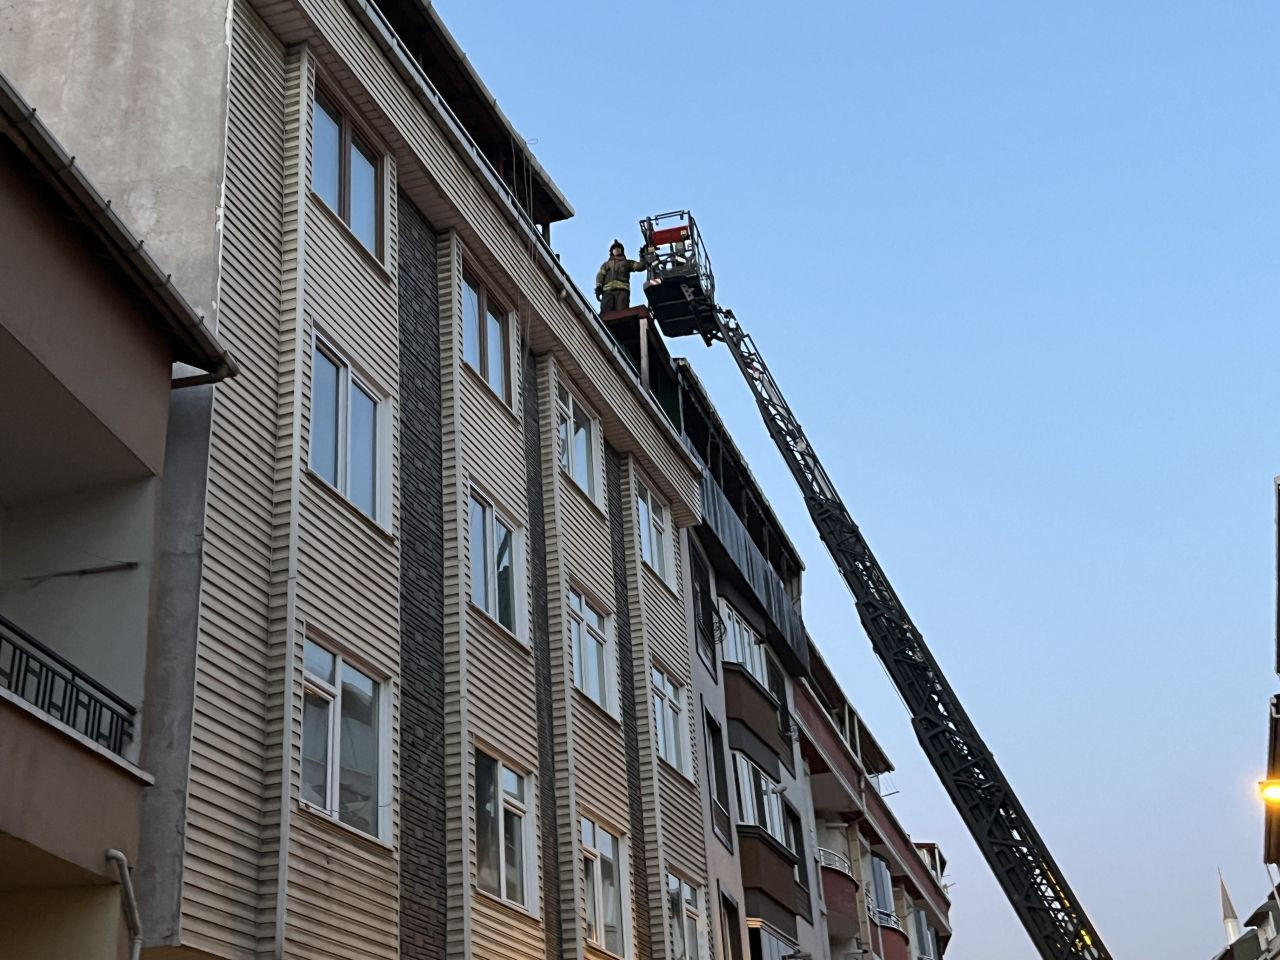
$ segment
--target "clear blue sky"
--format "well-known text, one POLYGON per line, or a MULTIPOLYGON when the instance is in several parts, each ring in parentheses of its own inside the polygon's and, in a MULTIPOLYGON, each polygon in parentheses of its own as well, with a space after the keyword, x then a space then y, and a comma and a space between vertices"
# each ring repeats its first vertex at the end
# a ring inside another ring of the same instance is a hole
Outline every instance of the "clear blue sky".
MULTIPOLYGON (((1267 698, 1280 687, 1272 672, 1276 557, 1272 477, 1280 471, 1280 270, 1280 6, 1271 0, 1027 2, 556 3, 438 0, 437 6, 503 106, 580 213, 552 237, 584 289, 615 234, 634 252, 641 215, 690 206, 705 229, 721 296, 754 334, 890 576, 1117 958, 1208 957, 1222 944, 1215 871, 1220 863, 1240 910, 1252 910, 1266 894, 1256 782, 1264 771, 1267 698)), ((916 839, 941 841, 951 860, 956 936, 948 960, 1026 960, 1033 952, 916 745, 905 712, 858 626, 849 600, 727 354, 688 340, 672 346, 690 355, 806 560, 806 622, 897 765, 895 808, 916 839)))

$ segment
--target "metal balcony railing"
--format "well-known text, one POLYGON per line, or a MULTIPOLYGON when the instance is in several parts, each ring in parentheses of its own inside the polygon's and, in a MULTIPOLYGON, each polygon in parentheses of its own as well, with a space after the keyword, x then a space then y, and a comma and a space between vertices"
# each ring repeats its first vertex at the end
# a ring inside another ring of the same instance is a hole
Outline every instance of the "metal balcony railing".
POLYGON ((870 919, 876 924, 893 928, 905 932, 901 921, 893 910, 885 910, 875 905, 871 897, 867 897, 867 912, 870 919))
POLYGON ((115 754, 121 755, 132 736, 135 708, 4 617, 0 615, 0 687, 10 691, 42 712, 68 726, 115 754))
POLYGON ((849 859, 835 851, 819 847, 817 851, 818 860, 821 866, 831 868, 852 876, 852 866, 849 859))

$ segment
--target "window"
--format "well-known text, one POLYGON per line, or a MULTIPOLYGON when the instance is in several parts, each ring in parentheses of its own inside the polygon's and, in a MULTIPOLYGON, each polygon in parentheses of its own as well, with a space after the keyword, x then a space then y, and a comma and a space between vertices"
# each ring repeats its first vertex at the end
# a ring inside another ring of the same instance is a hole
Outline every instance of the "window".
POLYGON ((709 791, 711 796, 712 825, 716 833, 732 851, 730 801, 724 750, 721 727, 708 712, 704 717, 705 726, 709 791))
POLYGON ((384 525, 388 522, 389 497, 384 488, 389 484, 389 473, 384 462, 386 445, 381 438, 384 403, 372 388, 364 383, 327 343, 317 339, 313 347, 310 452, 311 469, 350 500, 361 511, 384 525))
POLYGON ((512 770, 504 764, 477 750, 475 754, 475 816, 477 843, 477 883, 480 889, 512 902, 527 906, 530 884, 528 874, 533 858, 529 855, 532 835, 528 827, 528 783, 526 777, 512 770))
POLYGON ((778 699, 780 707, 786 708, 785 684, 781 670, 772 654, 758 634, 732 605, 722 601, 726 631, 723 660, 738 663, 778 699))
POLYGON ((740 822, 762 828, 782 844, 787 844, 779 786, 742 753, 734 753, 740 822))
POLYGON ((873 920, 880 924, 898 927, 899 923, 895 909, 891 874, 887 861, 882 857, 873 854, 871 858, 872 874, 872 895, 870 907, 873 920))
POLYGON ((560 465, 593 501, 597 499, 597 488, 595 464, 595 445, 596 421, 577 399, 561 384, 557 384, 557 423, 560 465))
POLYGON ((489 294, 488 288, 464 274, 462 290, 463 336, 463 355, 465 360, 505 402, 510 403, 508 367, 509 347, 509 328, 508 313, 489 294))
POLYGON ((612 711, 612 678, 610 650, 605 617, 579 591, 571 589, 569 593, 569 630, 574 663, 575 685, 605 710, 612 711))
POLYGON ((750 931, 752 960, 784 960, 796 953, 796 945, 786 940, 764 927, 753 927, 750 931))
POLYGON ((304 645, 304 695, 301 800, 349 826, 376 837, 382 835, 379 799, 381 784, 380 684, 336 654, 307 639, 304 645))
POLYGON ((642 484, 639 483, 637 497, 637 520, 639 531, 642 557, 662 579, 667 580, 667 507, 642 484))
POLYGON ((721 918, 721 933, 725 960, 743 960, 740 914, 736 902, 721 890, 720 914, 721 918))
POLYGON ((915 945, 914 960, 940 960, 936 932, 929 924, 927 914, 922 910, 914 910, 911 915, 912 938, 915 945))
POLYGON ((668 872, 666 893, 671 936, 671 960, 692 960, 700 956, 699 933, 699 899, 697 890, 677 875, 668 872))
POLYGON ((683 718, 684 688, 671 679, 663 670, 655 666, 651 670, 655 738, 659 757, 678 770, 685 772, 685 736, 683 718))
POLYGON ((620 838, 584 816, 581 821, 583 853, 583 879, 586 896, 586 933, 588 941, 617 955, 626 956, 626 942, 623 919, 623 869, 620 838))
POLYGON ((498 516, 491 505, 473 495, 471 499, 470 526, 471 599, 473 604, 483 610, 513 634, 517 632, 516 603, 516 537, 513 529, 498 516))
POLYGON ((381 257, 381 160, 378 154, 354 132, 350 120, 323 98, 317 97, 314 103, 312 141, 312 189, 350 228, 360 242, 376 256, 381 257))
POLYGON ((797 811, 788 804, 784 804, 784 823, 787 847, 797 856, 797 862, 794 873, 797 883, 808 889, 808 876, 804 840, 804 830, 802 821, 797 811))
POLYGON ((724 625, 716 611, 711 589, 709 570, 697 551, 690 550, 690 565, 696 645, 699 655, 713 678, 717 677, 716 645, 724 630, 724 625))
POLYGON ((785 683, 785 678, 781 668, 775 658, 766 652, 767 687, 778 704, 778 722, 779 730, 785 739, 791 736, 791 721, 785 683))

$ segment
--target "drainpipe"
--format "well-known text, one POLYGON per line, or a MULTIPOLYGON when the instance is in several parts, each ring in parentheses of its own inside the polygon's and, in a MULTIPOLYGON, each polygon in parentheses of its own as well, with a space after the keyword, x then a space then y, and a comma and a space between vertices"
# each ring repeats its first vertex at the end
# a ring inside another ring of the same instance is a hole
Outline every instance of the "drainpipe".
POLYGON ((130 936, 130 960, 139 960, 143 939, 141 921, 129 871, 128 860, 124 853, 114 848, 106 851, 106 860, 115 863, 120 880, 123 905, 130 936))

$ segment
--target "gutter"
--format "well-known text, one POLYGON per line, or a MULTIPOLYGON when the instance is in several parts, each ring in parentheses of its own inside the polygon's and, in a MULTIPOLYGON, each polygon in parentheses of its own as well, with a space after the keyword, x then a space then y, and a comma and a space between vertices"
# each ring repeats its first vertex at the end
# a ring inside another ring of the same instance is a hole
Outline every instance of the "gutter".
MULTIPOLYGON (((201 382, 214 383, 238 373, 238 366, 207 325, 205 319, 187 301, 152 256, 96 188, 37 115, 36 110, 27 104, 5 75, 0 72, 0 111, 3 115, 3 128, 14 135, 19 147, 38 168, 47 182, 54 186, 84 224, 93 230, 127 278, 166 322, 176 340, 182 344, 189 359, 206 371, 201 382)), ((180 378, 174 386, 193 386, 195 378, 180 378)))

